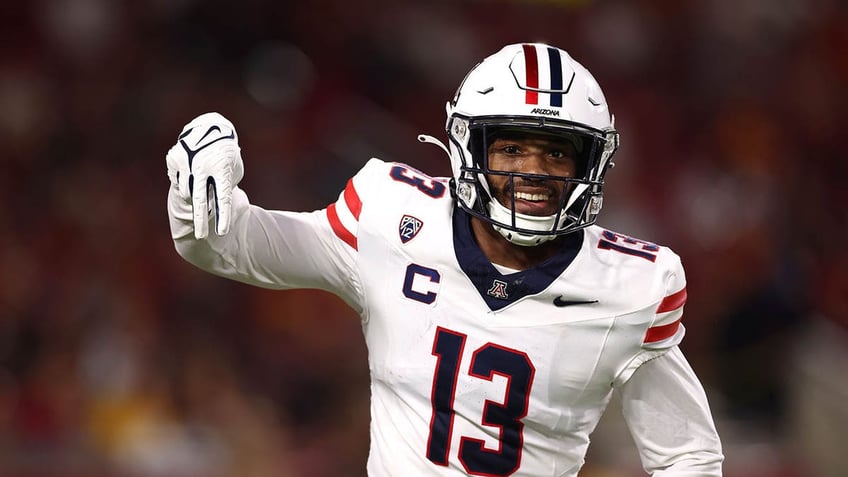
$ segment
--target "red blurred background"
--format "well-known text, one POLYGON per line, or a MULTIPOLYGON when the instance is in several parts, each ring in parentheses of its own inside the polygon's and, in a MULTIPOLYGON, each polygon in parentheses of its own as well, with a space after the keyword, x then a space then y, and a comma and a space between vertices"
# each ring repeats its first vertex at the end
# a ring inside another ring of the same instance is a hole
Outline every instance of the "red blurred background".
MULTIPOLYGON (((604 89, 623 140, 615 168, 608 176, 602 225, 671 247, 682 256, 689 280, 684 349, 706 386, 727 453, 727 477, 848 476, 844 447, 848 429, 848 250, 848 170, 839 138, 848 118, 848 5, 838 0, 643 0, 627 2, 576 0, 349 1, 39 0, 0 5, 0 384, 0 476, 42 477, 113 476, 363 476, 368 446, 368 382, 366 356, 357 317, 336 298, 317 291, 270 292, 226 281, 194 269, 177 256, 170 241, 165 204, 168 186, 164 156, 183 124, 199 113, 217 110, 237 124, 246 168, 242 185, 254 203, 274 209, 313 210, 333 201, 349 177, 372 156, 404 162, 435 175, 449 174, 449 163, 438 149, 417 143, 419 132, 443 137, 444 105, 470 67, 508 42, 543 41, 562 47, 591 70, 604 89)), ((642 476, 637 455, 617 413, 609 412, 596 433, 583 477, 642 476)))

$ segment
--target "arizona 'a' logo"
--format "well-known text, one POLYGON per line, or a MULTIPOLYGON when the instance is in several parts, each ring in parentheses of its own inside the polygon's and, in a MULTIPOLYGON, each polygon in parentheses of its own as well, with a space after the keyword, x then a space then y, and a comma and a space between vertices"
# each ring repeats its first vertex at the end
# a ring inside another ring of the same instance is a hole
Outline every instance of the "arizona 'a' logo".
POLYGON ((508 299, 508 294, 507 296, 506 289, 507 283, 503 281, 499 280, 494 280, 492 286, 487 292, 488 295, 496 298, 504 300, 508 299))
POLYGON ((410 215, 403 215, 400 221, 398 230, 401 241, 405 244, 417 236, 423 225, 422 221, 410 215))

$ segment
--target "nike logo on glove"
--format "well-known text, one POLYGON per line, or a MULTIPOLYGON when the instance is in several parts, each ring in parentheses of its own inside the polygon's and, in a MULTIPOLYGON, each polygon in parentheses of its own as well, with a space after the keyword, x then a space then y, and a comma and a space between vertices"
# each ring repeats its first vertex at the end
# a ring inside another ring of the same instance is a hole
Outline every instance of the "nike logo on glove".
POLYGON ((564 307, 568 306, 577 305, 593 304, 598 302, 598 300, 563 300, 561 295, 553 299, 553 304, 558 307, 564 307))
POLYGON ((186 131, 179 136, 179 142, 187 154, 189 163, 189 168, 191 168, 193 158, 197 153, 216 142, 227 139, 235 139, 235 132, 231 131, 229 135, 219 137, 199 147, 196 147, 212 133, 216 131, 221 134, 220 126, 214 125, 209 128, 195 145, 196 149, 190 149, 183 139, 193 131, 193 128, 186 131))

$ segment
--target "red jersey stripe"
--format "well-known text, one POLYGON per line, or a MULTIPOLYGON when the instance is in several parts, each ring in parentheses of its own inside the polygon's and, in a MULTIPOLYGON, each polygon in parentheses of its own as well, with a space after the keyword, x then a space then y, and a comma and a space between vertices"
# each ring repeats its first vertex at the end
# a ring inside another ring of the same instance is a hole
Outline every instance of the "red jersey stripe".
POLYGON ((358 250, 356 237, 349 231, 345 227, 340 220, 337 212, 336 211, 335 202, 327 207, 327 216, 333 232, 342 240, 355 250, 358 250))
POLYGON ((653 343, 664 340, 673 336, 677 331, 680 324, 680 320, 675 321, 675 322, 665 325, 650 327, 646 332, 644 339, 644 343, 653 343))
POLYGON ((657 308, 656 313, 662 313, 675 310, 681 307, 686 303, 687 297, 687 292, 685 287, 677 292, 664 298, 657 308))
MULTIPOLYGON (((538 60, 535 45, 525 44, 523 45, 523 50, 525 61, 525 70, 526 86, 529 88, 539 88, 539 79, 538 60)), ((529 90, 526 90, 525 99, 526 104, 538 104, 538 91, 533 91, 529 90)))
POLYGON ((344 190, 344 196, 345 202, 354 217, 354 218, 358 220, 361 212, 362 202, 355 189, 353 184, 352 179, 349 179, 344 190))

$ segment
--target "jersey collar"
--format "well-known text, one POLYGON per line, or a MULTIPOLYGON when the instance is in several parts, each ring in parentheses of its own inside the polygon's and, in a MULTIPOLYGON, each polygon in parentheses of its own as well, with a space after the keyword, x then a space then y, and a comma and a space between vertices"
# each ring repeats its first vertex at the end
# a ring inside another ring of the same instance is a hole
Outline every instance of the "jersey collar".
POLYGON ((476 243, 470 224, 470 215, 459 207, 455 207, 453 217, 453 233, 455 253, 461 269, 472 282, 480 295, 492 311, 498 311, 527 296, 538 294, 550 286, 566 269, 575 258, 581 247, 583 240, 583 229, 566 235, 559 239, 561 247, 558 253, 538 266, 519 272, 503 275, 494 267, 476 243))

